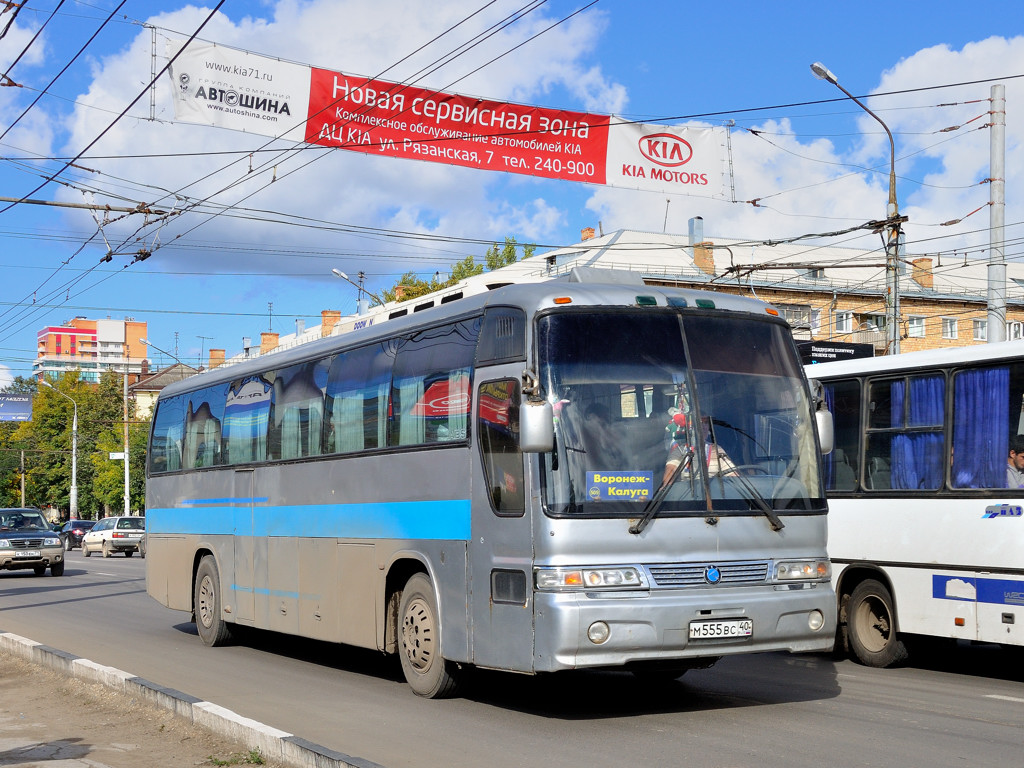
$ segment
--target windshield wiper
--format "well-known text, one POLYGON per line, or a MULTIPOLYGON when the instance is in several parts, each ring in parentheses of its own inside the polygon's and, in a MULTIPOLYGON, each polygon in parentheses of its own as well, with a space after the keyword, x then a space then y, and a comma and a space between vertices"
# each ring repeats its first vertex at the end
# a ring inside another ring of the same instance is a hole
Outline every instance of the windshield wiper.
MULTIPOLYGON (((736 477, 739 486, 746 492, 748 500, 753 501, 754 503, 769 521, 772 530, 777 532, 786 526, 777 515, 772 507, 749 480, 746 476, 742 475, 737 472, 733 472, 729 477, 736 477)), ((718 475, 720 479, 730 471, 728 470, 718 475)))
POLYGON ((694 457, 694 450, 689 448, 673 472, 668 481, 663 484, 645 506, 642 516, 628 529, 631 534, 640 534, 660 508, 666 495, 684 468, 690 466, 694 457))

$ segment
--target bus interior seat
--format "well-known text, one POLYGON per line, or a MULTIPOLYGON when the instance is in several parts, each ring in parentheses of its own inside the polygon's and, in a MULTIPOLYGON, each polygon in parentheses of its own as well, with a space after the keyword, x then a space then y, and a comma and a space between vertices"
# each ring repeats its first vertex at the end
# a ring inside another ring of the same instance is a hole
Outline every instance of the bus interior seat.
POLYGON ((891 473, 889 461, 882 457, 873 457, 870 461, 868 475, 870 488, 875 489, 887 489, 891 488, 891 473))
POLYGON ((852 490, 856 485, 856 473, 850 463, 843 449, 839 448, 835 448, 833 452, 834 480, 834 488, 838 490, 852 490))

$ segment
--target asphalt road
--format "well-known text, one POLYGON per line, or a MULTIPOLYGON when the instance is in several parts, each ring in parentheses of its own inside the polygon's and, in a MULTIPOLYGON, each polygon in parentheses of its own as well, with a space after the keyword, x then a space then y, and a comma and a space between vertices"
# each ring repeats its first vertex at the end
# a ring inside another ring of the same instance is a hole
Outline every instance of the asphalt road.
POLYGON ((256 632, 247 633, 241 645, 216 649, 203 647, 186 615, 165 609, 145 594, 144 561, 136 558, 86 559, 73 551, 64 578, 0 572, 0 631, 12 632, 197 696, 330 748, 392 768, 504 768, 545 765, 574 768, 650 765, 735 768, 849 766, 959 766, 1004 768, 1024 764, 1024 652, 960 645, 904 669, 874 670, 824 655, 795 656, 773 654, 724 660, 712 669, 688 673, 680 682, 653 687, 620 672, 569 673, 536 677, 479 672, 465 698, 441 701, 420 700, 404 685, 396 662, 374 652, 256 632))

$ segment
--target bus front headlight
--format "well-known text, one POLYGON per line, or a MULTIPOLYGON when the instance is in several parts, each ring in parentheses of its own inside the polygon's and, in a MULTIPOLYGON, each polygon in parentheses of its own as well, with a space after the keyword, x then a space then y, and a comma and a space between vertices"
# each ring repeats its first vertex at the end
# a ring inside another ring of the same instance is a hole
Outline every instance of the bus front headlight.
POLYGON ((535 570, 535 584, 538 590, 580 590, 603 589, 643 589, 644 585, 638 569, 634 567, 614 567, 612 568, 539 568, 535 570))
POLYGON ((831 568, 829 560, 795 560, 793 561, 779 561, 775 567, 775 581, 811 580, 816 581, 823 581, 831 578, 831 568))

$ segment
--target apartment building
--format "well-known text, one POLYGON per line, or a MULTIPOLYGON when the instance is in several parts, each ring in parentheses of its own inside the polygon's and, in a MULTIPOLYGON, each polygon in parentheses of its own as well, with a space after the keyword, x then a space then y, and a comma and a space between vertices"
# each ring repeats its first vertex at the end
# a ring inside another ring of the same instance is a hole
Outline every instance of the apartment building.
POLYGON ((77 317, 59 326, 47 326, 37 332, 37 357, 33 363, 33 377, 55 378, 66 371, 78 371, 83 381, 98 382, 103 372, 111 370, 121 374, 128 373, 130 383, 135 383, 144 372, 146 363, 146 347, 141 341, 147 335, 147 324, 130 318, 120 320, 77 317))

